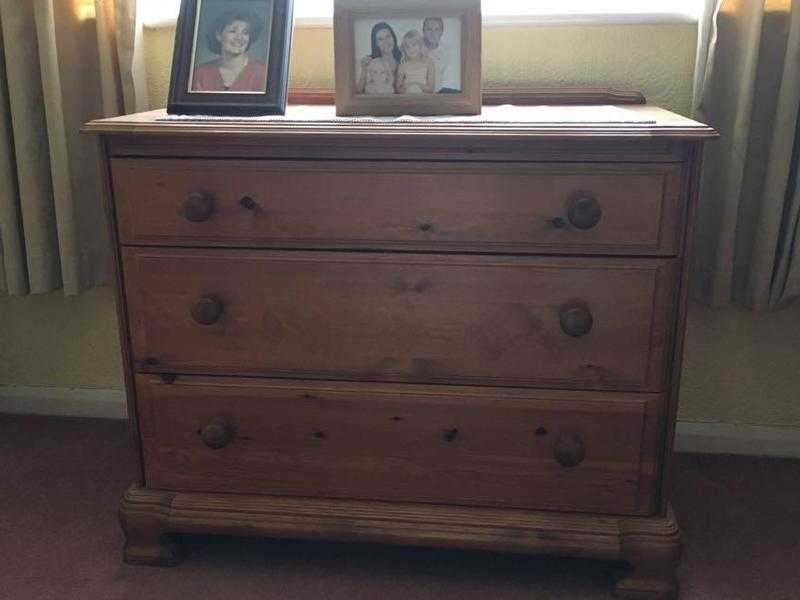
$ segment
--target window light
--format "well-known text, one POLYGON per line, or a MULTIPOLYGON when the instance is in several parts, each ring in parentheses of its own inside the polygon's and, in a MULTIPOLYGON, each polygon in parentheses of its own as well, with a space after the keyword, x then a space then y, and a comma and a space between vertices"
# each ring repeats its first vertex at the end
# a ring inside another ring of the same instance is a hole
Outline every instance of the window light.
MULTIPOLYGON (((493 18, 526 17, 568 15, 626 15, 665 14, 678 15, 690 18, 698 18, 702 11, 703 0, 649 0, 645 3, 640 0, 560 0, 556 3, 549 0, 488 0, 483 3, 482 13, 486 17, 493 18)), ((180 6, 180 0, 139 0, 142 22, 150 26, 174 23, 180 6)), ((299 20, 330 21, 333 13, 333 0, 295 0, 294 17, 299 20)))

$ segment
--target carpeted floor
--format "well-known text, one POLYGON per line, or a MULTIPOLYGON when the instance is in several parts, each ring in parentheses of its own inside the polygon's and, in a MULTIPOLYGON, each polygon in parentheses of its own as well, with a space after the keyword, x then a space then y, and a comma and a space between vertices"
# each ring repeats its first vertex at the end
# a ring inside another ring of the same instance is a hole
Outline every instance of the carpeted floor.
MULTIPOLYGON (((608 575, 611 565, 598 562, 470 552, 407 549, 367 545, 324 544, 293 541, 184 537, 186 555, 181 567, 170 569, 126 566, 120 559, 122 540, 116 517, 118 497, 134 477, 135 460, 125 422, 0 415, 0 600, 52 599, 199 600, 207 598, 386 600, 478 600, 598 599, 611 597, 608 575)), ((795 600, 800 598, 800 461, 717 456, 682 455, 673 502, 685 535, 685 554, 679 573, 683 599, 760 600, 795 600)))

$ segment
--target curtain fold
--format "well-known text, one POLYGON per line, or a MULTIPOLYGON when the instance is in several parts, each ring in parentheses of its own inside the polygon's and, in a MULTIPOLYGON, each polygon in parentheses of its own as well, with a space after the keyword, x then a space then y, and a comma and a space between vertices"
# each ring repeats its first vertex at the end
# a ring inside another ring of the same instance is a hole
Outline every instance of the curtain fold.
POLYGON ((694 293, 696 298, 714 306, 737 303, 756 309, 778 308, 800 297, 800 223, 800 186, 798 182, 800 135, 798 116, 800 109, 800 0, 725 0, 719 3, 716 21, 716 39, 711 35, 705 68, 696 81, 697 115, 721 131, 721 139, 707 147, 696 233, 694 293))
POLYGON ((103 100, 107 116, 144 111, 149 110, 142 38, 143 34, 143 26, 137 12, 137 0, 95 0, 98 46, 100 59, 103 100))
POLYGON ((693 87, 693 99, 692 106, 697 119, 706 120, 700 112, 703 91, 711 74, 710 68, 713 64, 717 37, 717 14, 724 0, 702 0, 702 9, 698 24, 697 46, 693 87))
POLYGON ((109 246, 102 203, 102 182, 94 139, 78 134, 81 124, 94 118, 117 115, 126 110, 147 106, 142 66, 134 78, 137 52, 106 52, 117 48, 121 40, 132 40, 125 49, 133 49, 136 36, 135 0, 0 0, 0 293, 19 295, 48 292, 62 287, 68 296, 107 282, 110 274, 109 246), (126 80, 131 90, 125 93, 126 80))

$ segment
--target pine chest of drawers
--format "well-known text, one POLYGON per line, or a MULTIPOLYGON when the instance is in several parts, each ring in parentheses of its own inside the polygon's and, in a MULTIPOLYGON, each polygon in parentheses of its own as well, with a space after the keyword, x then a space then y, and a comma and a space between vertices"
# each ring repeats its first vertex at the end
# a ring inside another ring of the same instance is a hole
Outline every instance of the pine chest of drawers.
POLYGON ((535 120, 533 108, 484 113, 485 122, 388 124, 277 120, 262 122, 170 122, 157 112, 92 122, 84 130, 100 134, 118 276, 119 310, 131 421, 141 453, 141 479, 126 492, 120 511, 129 563, 172 564, 177 558, 169 534, 201 532, 360 541, 568 555, 627 561, 633 569, 617 585, 617 593, 631 597, 672 596, 680 536, 667 499, 684 321, 689 244, 702 145, 714 130, 657 108, 638 106, 618 109, 629 118, 607 123, 603 109, 581 113, 585 122, 535 120))

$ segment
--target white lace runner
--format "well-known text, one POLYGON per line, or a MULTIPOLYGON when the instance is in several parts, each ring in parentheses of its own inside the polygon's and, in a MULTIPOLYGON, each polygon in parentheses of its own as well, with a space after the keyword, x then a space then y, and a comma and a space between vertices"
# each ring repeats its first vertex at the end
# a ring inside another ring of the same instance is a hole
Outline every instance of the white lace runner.
POLYGON ((155 120, 167 122, 226 122, 271 123, 275 122, 288 123, 335 123, 378 124, 383 126, 395 124, 423 123, 427 125, 464 123, 468 124, 491 123, 512 125, 517 124, 550 124, 554 125, 573 124, 640 124, 644 125, 655 124, 655 120, 642 118, 641 114, 623 107, 610 105, 596 106, 554 106, 548 105, 526 106, 516 106, 508 105, 484 107, 482 115, 468 116, 442 116, 420 117, 406 115, 397 117, 336 117, 334 106, 324 105, 317 106, 289 105, 285 116, 268 115, 264 116, 164 115, 155 120))

